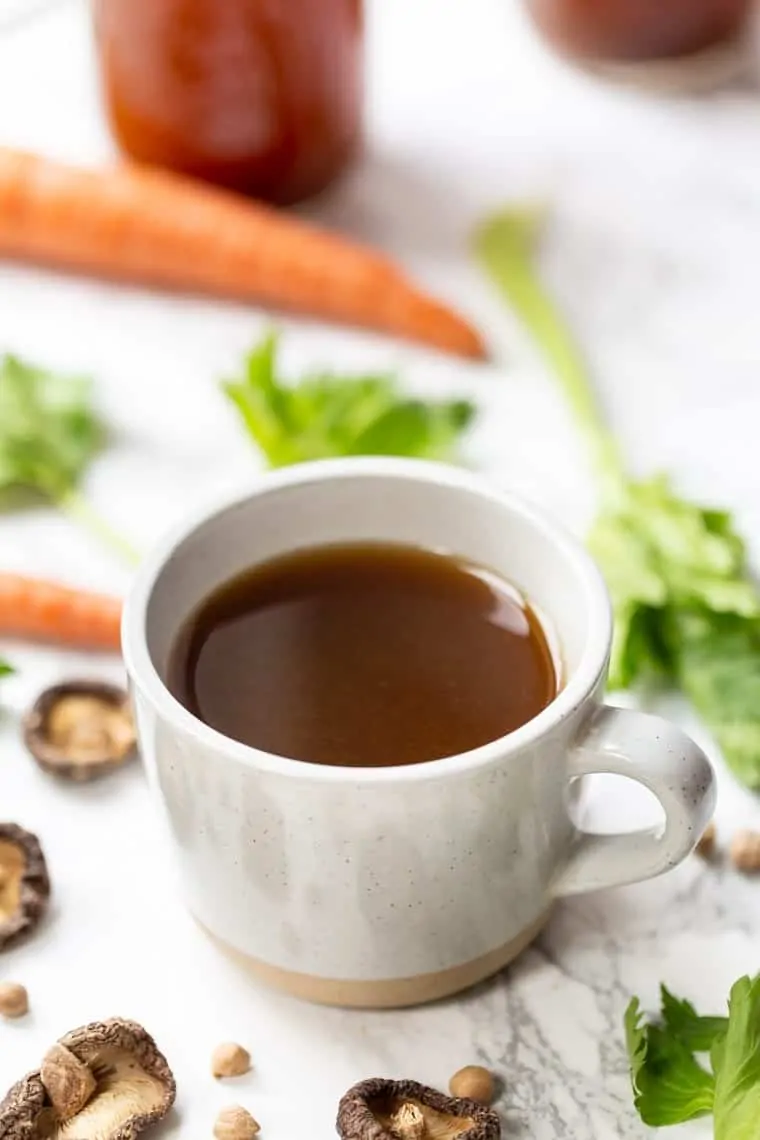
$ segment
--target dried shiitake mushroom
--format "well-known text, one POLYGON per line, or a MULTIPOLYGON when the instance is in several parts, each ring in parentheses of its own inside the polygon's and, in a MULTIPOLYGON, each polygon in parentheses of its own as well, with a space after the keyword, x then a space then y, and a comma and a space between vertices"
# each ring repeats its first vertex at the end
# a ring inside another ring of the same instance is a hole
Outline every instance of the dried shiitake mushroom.
POLYGON ((447 1096, 436 1090, 411 1080, 396 1081, 383 1078, 371 1078, 354 1086, 341 1098, 336 1125, 341 1140, 421 1140, 426 1137, 432 1140, 498 1140, 500 1133, 500 1119, 493 1110, 471 1100, 447 1096))
POLYGON ((119 1018, 87 1025, 68 1033, 47 1054, 40 1070, 30 1073, 12 1087, 0 1105, 0 1140, 130 1140, 148 1126, 164 1117, 175 1100, 175 1081, 167 1062, 148 1033, 136 1023, 119 1018))
POLYGON ((45 770, 74 781, 82 782, 94 779, 121 765, 135 753, 136 733, 127 693, 117 686, 101 681, 74 680, 55 685, 42 692, 24 718, 23 731, 25 744, 34 758, 45 770))
POLYGON ((32 930, 40 920, 46 908, 50 893, 50 884, 43 852, 36 836, 13 823, 0 823, 0 950, 6 948, 32 930))

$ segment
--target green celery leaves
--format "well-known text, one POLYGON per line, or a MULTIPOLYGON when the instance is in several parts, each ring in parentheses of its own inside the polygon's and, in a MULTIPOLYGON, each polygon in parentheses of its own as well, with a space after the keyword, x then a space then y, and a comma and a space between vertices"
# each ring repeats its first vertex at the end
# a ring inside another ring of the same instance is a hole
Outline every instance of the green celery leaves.
POLYGON ((731 989, 728 1017, 705 1017, 698 1015, 691 1003, 675 998, 663 985, 661 1016, 654 1020, 646 1020, 640 1010, 638 999, 634 998, 626 1011, 624 1023, 635 1105, 643 1121, 654 1127, 675 1124, 712 1113, 715 1140, 756 1140, 760 1133, 760 978, 740 978, 731 989), (696 1057, 699 1052, 709 1058, 710 1070, 703 1066, 696 1057))
POLYGON ((748 786, 760 788, 760 595, 750 576, 744 546, 727 513, 699 506, 680 498, 663 477, 634 482, 626 475, 615 441, 598 410, 587 366, 569 328, 542 284, 535 263, 543 216, 533 207, 504 211, 485 223, 475 238, 478 260, 528 330, 560 386, 588 446, 600 486, 600 510, 588 542, 607 580, 615 613, 615 634, 610 673, 611 686, 621 688, 656 684, 681 688, 712 732, 733 772, 748 786))
POLYGON ((754 978, 743 977, 734 984, 730 993, 728 1026, 724 1037, 717 1042, 711 1053, 715 1071, 714 1126, 715 1140, 755 1140, 760 1133, 760 974, 754 978))
POLYGON ((697 1013, 692 1004, 685 1000, 676 998, 663 984, 661 990, 661 1014, 665 1029, 670 1034, 677 1037, 686 1047, 695 1052, 710 1052, 717 1038, 725 1034, 728 1022, 727 1017, 711 1016, 702 1016, 697 1013))
POLYGON ((105 430, 92 405, 90 380, 80 377, 60 376, 9 355, 0 358, 0 493, 30 492, 47 498, 102 540, 133 561, 136 557, 130 546, 96 514, 79 492, 78 485, 89 463, 99 451, 105 439, 105 430))
POLYGON ((637 999, 633 999, 625 1015, 626 1040, 629 1056, 635 1105, 643 1121, 653 1127, 675 1124, 709 1114, 712 1110, 714 1098, 714 1077, 698 1064, 691 1051, 678 1036, 657 1024, 643 1022, 637 999))
POLYGON ((395 379, 389 375, 341 376, 327 372, 310 373, 294 386, 281 381, 277 373, 277 338, 270 334, 247 356, 243 375, 222 385, 250 435, 272 467, 328 457, 366 455, 392 455, 444 460, 455 459, 458 440, 474 419, 475 407, 468 400, 424 401, 404 395, 395 379))
POLYGON ((90 382, 84 378, 59 376, 28 364, 13 356, 7 354, 0 362, 0 490, 19 488, 32 489, 54 499, 62 498, 72 491, 89 462, 100 449, 104 436, 102 427, 91 408, 90 382))

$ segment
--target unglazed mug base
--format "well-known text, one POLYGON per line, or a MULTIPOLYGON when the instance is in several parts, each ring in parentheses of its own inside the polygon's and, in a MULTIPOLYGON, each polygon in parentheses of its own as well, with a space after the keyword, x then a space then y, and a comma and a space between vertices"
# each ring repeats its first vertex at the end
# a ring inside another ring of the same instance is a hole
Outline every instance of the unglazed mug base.
POLYGON ((221 951, 264 984, 294 997, 316 1004, 345 1008, 374 1009, 392 1009, 423 1005, 458 994, 493 976, 512 962, 534 941, 549 919, 548 907, 536 921, 507 943, 467 963, 432 973, 406 978, 382 980, 343 980, 323 978, 282 969, 245 954, 235 949, 215 935, 196 917, 196 921, 202 930, 221 951))

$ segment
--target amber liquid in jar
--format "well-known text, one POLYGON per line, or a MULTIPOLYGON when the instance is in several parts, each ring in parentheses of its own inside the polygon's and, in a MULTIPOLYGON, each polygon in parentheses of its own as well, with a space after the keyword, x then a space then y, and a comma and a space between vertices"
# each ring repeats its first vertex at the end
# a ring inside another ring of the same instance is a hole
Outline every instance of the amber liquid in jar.
POLYGON ((529 0, 529 7, 535 22, 547 40, 564 55, 583 61, 604 64, 652 64, 712 58, 740 38, 752 8, 752 0, 529 0))
POLYGON ((114 136, 121 149, 134 159, 180 171, 254 196, 277 202, 292 202, 319 192, 339 174, 355 152, 360 137, 362 110, 362 0, 94 0, 96 36, 104 97, 114 136))

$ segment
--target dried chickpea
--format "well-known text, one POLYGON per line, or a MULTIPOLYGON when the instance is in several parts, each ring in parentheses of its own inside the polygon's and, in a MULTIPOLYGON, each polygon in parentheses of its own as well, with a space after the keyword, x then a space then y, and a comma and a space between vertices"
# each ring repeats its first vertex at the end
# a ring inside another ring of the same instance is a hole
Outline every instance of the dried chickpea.
POLYGON ((696 844, 695 850, 697 854, 706 859, 710 858, 715 852, 717 833, 715 822, 711 821, 707 826, 696 844))
POLYGON ((485 1105, 490 1105, 494 1099, 495 1091, 495 1085, 493 1074, 487 1069, 481 1066, 473 1065, 468 1065, 457 1071, 451 1078, 449 1082, 449 1090, 452 1096, 466 1098, 485 1105))
POLYGON ((17 983, 5 982, 0 984, 0 1015, 6 1018, 16 1018, 24 1016, 28 1011, 29 1005, 27 991, 24 986, 17 983))
POLYGON ((215 1123, 213 1132, 216 1140, 252 1140, 260 1132, 260 1126, 251 1114, 242 1106, 234 1105, 223 1109, 219 1114, 215 1123))
POLYGON ((247 1050, 237 1043, 227 1042, 218 1045, 213 1052, 211 1062, 212 1075, 216 1078, 223 1078, 243 1075, 249 1071, 251 1067, 250 1055, 247 1050))
POLYGON ((752 873, 760 870, 760 833, 746 830, 737 832, 732 839, 730 850, 730 858, 736 869, 746 873, 752 873))

